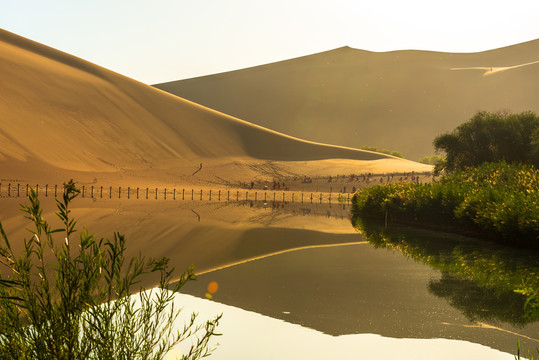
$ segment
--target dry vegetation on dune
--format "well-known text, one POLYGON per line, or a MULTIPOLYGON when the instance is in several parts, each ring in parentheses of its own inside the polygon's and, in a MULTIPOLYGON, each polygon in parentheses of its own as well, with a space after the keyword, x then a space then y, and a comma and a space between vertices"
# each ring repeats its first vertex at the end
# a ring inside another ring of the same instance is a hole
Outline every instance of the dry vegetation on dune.
POLYGON ((539 91, 538 72, 539 40, 479 53, 449 53, 418 51, 399 51, 376 53, 346 47, 295 59, 230 72, 154 85, 166 91, 257 124, 304 139, 359 148, 366 145, 400 151, 408 159, 416 160, 433 153, 431 141, 438 134, 448 131, 468 119, 479 110, 492 111, 507 109, 516 112, 528 110, 539 112, 536 95, 539 91), (487 70, 490 76, 483 76, 487 70))
MULTIPOLYGON (((0 77, 4 80, 0 92, 0 167, 8 180, 45 181, 60 182, 71 177, 84 182, 105 179, 107 183, 120 183, 135 179, 164 183, 195 180, 191 175, 204 161, 204 170, 197 174, 196 181, 206 178, 213 180, 237 177, 235 166, 222 167, 226 164, 254 164, 244 180, 251 179, 266 162, 273 161, 278 173, 284 172, 290 161, 308 162, 311 166, 304 166, 306 173, 311 174, 321 161, 336 159, 335 168, 344 162, 357 161, 352 169, 377 159, 378 169, 384 169, 383 159, 394 165, 396 160, 388 155, 309 142, 278 133, 196 104, 120 75, 80 59, 2 30, 0 34, 0 77)), ((420 165, 400 160, 396 166, 419 170, 420 165)))

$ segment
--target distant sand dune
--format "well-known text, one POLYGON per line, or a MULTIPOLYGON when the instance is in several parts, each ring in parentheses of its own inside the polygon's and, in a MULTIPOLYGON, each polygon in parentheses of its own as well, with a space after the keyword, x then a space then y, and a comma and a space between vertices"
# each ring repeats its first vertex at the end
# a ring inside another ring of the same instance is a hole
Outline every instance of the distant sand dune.
POLYGON ((539 58, 539 39, 533 41, 479 53, 449 53, 426 51, 406 51, 372 52, 345 47, 284 61, 223 73, 169 82, 154 85, 158 88, 237 117, 303 139, 358 148, 366 145, 400 151, 406 158, 416 160, 434 153, 432 142, 437 135, 450 131, 480 111, 496 111, 507 109, 513 112, 530 111, 539 112, 537 97, 539 90, 539 66, 533 66, 539 58), (477 64, 522 64, 504 67, 477 67, 487 74, 505 72, 503 77, 496 76, 480 77, 476 71, 448 71, 452 69, 468 68, 477 64))

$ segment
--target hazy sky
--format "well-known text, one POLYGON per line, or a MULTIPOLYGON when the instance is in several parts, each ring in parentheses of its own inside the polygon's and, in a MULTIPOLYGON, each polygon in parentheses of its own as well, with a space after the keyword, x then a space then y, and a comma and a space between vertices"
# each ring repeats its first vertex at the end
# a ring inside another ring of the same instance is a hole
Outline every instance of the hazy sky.
POLYGON ((0 27, 7 30, 80 57, 143 82, 151 84, 238 69, 310 54, 343 46, 376 51, 411 49, 457 52, 475 52, 501 47, 539 38, 539 0, 518 1, 477 0, 331 0, 327 1, 307 0, 150 0, 94 0, 90 1, 70 0, 0 0, 0 27))

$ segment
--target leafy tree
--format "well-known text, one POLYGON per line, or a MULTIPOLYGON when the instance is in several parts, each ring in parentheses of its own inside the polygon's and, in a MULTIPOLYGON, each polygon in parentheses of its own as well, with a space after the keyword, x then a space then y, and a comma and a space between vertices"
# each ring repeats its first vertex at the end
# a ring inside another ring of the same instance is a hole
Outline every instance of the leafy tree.
POLYGON ((539 131, 539 118, 534 112, 523 112, 519 114, 513 114, 505 112, 490 113, 486 112, 479 112, 467 122, 460 125, 454 131, 440 135, 434 139, 433 144, 437 152, 444 152, 446 156, 443 162, 438 163, 436 171, 444 170, 452 171, 469 167, 474 167, 486 162, 504 161, 510 163, 525 163, 539 166, 539 131))
POLYGON ((63 229, 53 230, 42 216, 42 210, 38 198, 33 190, 29 194, 30 205, 20 206, 35 226, 30 239, 24 241, 24 246, 20 254, 16 252, 0 224, 0 359, 130 359, 162 359, 173 346, 193 336, 197 338, 188 353, 183 355, 181 359, 197 359, 208 354, 208 342, 219 322, 220 316, 201 325, 195 325, 196 314, 179 332, 174 330, 179 311, 173 307, 174 293, 195 276, 191 267, 173 287, 170 282, 174 270, 167 269, 167 259, 146 259, 140 256, 125 264, 125 237, 114 233, 114 240, 97 240, 85 230, 80 232, 78 242, 75 237, 76 221, 70 217, 69 204, 80 192, 72 181, 64 185, 63 201, 57 200, 58 216, 63 224, 63 229), (160 275, 159 287, 148 291, 138 287, 139 293, 133 296, 132 287, 144 277, 154 274, 160 275), (62 240, 58 243, 53 236, 57 233, 62 233, 62 240))

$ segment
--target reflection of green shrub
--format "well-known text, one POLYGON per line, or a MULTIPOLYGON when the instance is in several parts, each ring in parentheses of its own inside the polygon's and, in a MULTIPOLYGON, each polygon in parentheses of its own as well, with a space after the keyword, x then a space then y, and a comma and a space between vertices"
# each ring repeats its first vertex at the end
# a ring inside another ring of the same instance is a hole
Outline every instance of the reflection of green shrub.
POLYGON ((162 359, 173 346, 194 334, 199 337, 191 349, 182 359, 196 359, 208 353, 207 343, 217 326, 220 316, 200 327, 194 324, 195 314, 180 332, 174 333, 174 325, 180 311, 172 306, 174 295, 187 281, 194 278, 192 267, 182 276, 175 286, 169 287, 173 271, 167 268, 167 259, 156 260, 139 257, 124 264, 125 238, 116 233, 113 241, 96 239, 86 231, 81 232, 78 242, 72 235, 76 232, 76 221, 70 217, 69 204, 80 192, 71 181, 65 185, 63 202, 57 201, 58 210, 57 214, 63 223, 64 229, 52 230, 48 222, 43 218, 39 201, 33 189, 29 195, 30 205, 21 207, 35 226, 32 237, 24 242, 24 247, 20 254, 16 254, 1 225, 0 261, 4 267, 0 276, 0 359, 162 359), (160 276, 159 287, 150 291, 141 291, 138 295, 132 295, 131 287, 140 282, 141 278, 154 273, 160 276), (61 231, 64 238, 60 243, 56 242, 53 235, 61 231))
POLYGON ((354 210, 364 216, 379 217, 387 215, 391 220, 415 222, 421 224, 441 227, 448 226, 458 227, 462 230, 469 230, 516 244, 521 242, 538 248, 539 224, 539 173, 532 165, 510 165, 503 163, 486 163, 475 169, 470 169, 453 173, 442 178, 441 182, 423 185, 406 183, 397 183, 360 190, 353 198, 354 210))
POLYGON ((383 227, 356 213, 352 219, 354 225, 374 247, 398 250, 407 256, 441 271, 443 275, 441 280, 431 282, 429 288, 434 294, 448 299, 452 305, 462 310, 470 321, 496 319, 519 326, 539 320, 539 271, 536 254, 526 249, 510 248, 494 243, 486 243, 460 236, 417 229, 397 227, 383 227), (478 296, 473 297, 467 296, 473 293, 478 296))

